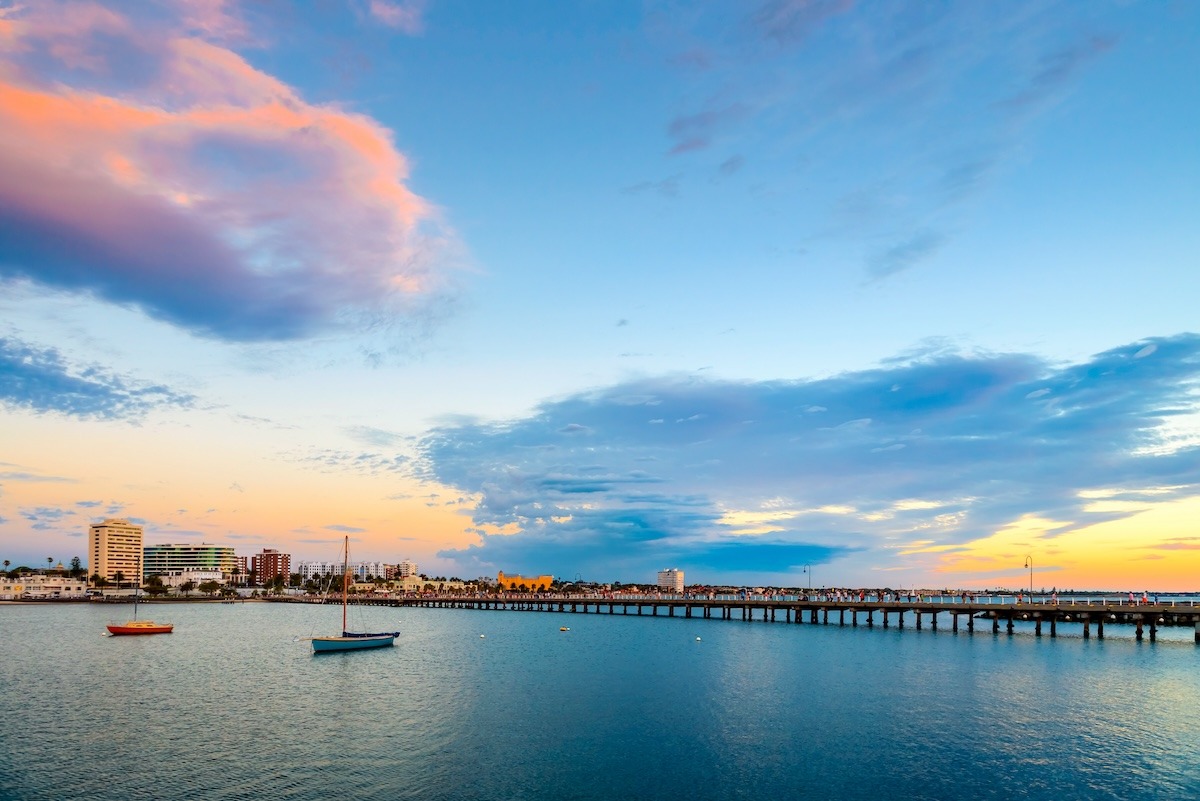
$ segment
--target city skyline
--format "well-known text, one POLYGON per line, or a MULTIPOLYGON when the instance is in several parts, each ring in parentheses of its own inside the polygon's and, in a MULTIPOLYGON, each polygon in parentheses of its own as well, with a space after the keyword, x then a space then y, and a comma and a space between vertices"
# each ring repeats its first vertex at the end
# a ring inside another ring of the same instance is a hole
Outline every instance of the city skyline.
POLYGON ((761 0, 746 4, 530 2, 504 7, 445 0, 336 0, 316 6, 205 0, 109 4, 0 2, 0 553, 15 564, 86 558, 88 524, 116 516, 144 525, 146 544, 217 542, 250 553, 276 547, 297 562, 331 559, 349 535, 352 560, 416 561, 428 575, 543 575, 640 582, 673 565, 692 583, 789 586, 1023 587, 1032 557, 1040 586, 1180 591, 1200 585, 1200 336, 1194 299, 1200 295, 1200 154, 1197 150, 1200 9, 1189 5, 1111 2, 878 7, 838 0, 761 0))

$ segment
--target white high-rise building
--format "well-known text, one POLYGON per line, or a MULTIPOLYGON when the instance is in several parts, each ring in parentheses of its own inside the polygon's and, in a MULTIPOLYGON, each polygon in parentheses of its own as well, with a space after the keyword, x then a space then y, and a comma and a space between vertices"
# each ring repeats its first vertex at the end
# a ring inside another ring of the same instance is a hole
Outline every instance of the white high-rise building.
POLYGON ((670 568, 658 571, 657 576, 657 585, 658 589, 671 592, 681 593, 684 588, 684 571, 674 568, 670 568))
POLYGON ((418 575, 418 565, 413 561, 405 559, 400 562, 396 565, 396 576, 400 578, 408 578, 418 575))
POLYGON ((89 528, 89 575, 97 575, 109 581, 116 581, 119 572, 122 582, 136 582, 140 584, 142 580, 143 544, 143 527, 124 519, 107 519, 100 523, 91 524, 89 528))

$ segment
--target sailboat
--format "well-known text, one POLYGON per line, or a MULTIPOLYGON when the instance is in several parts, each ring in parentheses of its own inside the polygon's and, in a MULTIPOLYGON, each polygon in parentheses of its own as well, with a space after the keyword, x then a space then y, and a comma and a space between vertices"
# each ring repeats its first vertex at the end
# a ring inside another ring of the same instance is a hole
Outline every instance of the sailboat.
POLYGON ((399 632, 379 632, 375 633, 351 632, 347 630, 347 614, 349 579, 350 573, 349 565, 348 534, 345 539, 342 605, 342 636, 315 637, 311 640, 314 653, 355 650, 393 646, 395 638, 399 636, 399 632))
POLYGON ((174 624, 158 623, 147 620, 137 620, 137 612, 140 584, 140 563, 137 572, 139 578, 134 593, 134 610, 133 619, 123 624, 109 624, 105 626, 112 636, 125 635, 142 635, 172 633, 174 624))

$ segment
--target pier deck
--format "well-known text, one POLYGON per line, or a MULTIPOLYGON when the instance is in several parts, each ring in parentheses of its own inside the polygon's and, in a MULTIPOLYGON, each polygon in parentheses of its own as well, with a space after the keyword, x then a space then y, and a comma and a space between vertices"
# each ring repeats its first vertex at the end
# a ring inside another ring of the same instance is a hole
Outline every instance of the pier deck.
POLYGON ((366 597, 350 600, 361 605, 570 613, 697 617, 860 627, 905 628, 907 624, 921 630, 926 623, 933 631, 948 622, 951 630, 973 632, 978 627, 1011 634, 1018 622, 1033 623, 1035 635, 1057 637, 1059 626, 1082 626, 1082 637, 1104 639, 1105 623, 1133 625, 1137 641, 1147 636, 1153 643, 1161 626, 1187 626, 1193 628, 1195 641, 1200 646, 1200 608, 1193 603, 1137 604, 1066 600, 1058 603, 992 603, 915 600, 858 601, 854 600, 804 600, 557 596, 553 597, 511 596, 366 597))

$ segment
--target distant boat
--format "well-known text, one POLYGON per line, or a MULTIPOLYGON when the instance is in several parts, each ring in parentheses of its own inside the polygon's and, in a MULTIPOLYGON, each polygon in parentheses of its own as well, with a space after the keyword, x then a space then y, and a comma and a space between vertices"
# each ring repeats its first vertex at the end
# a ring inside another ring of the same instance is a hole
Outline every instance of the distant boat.
MULTIPOLYGON (((139 587, 135 586, 134 597, 134 612, 133 619, 123 624, 109 624, 105 626, 112 636, 127 635, 144 635, 172 633, 174 624, 169 624, 137 619, 137 613, 139 593, 139 587)), ((138 571, 140 577, 140 564, 138 571)))
POLYGON ((399 636, 399 632, 381 632, 375 633, 351 632, 347 630, 347 614, 349 579, 348 534, 345 539, 344 555, 342 632, 341 636, 325 637, 315 637, 311 640, 314 653, 355 650, 393 646, 395 638, 399 636))

